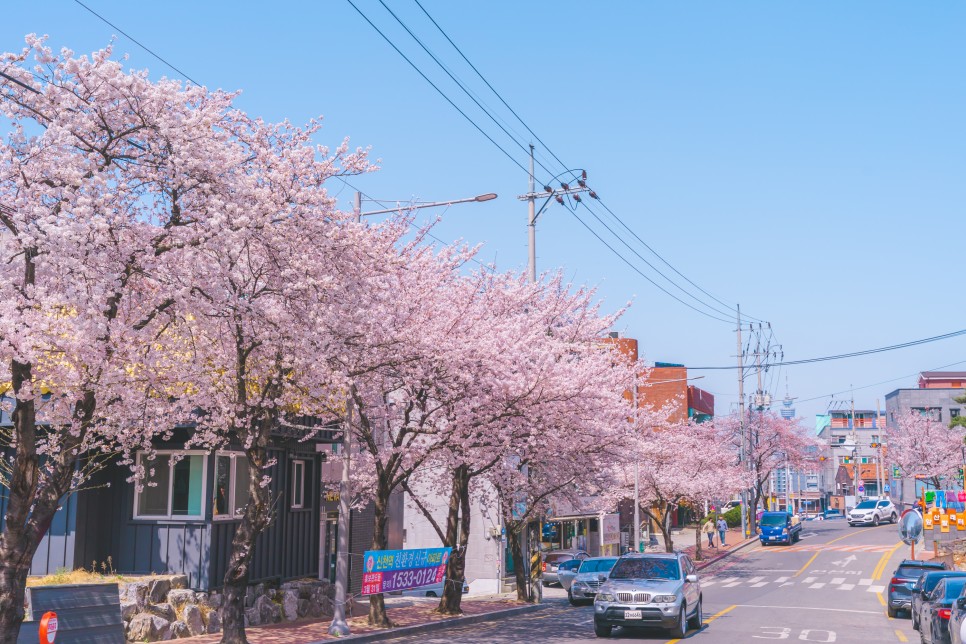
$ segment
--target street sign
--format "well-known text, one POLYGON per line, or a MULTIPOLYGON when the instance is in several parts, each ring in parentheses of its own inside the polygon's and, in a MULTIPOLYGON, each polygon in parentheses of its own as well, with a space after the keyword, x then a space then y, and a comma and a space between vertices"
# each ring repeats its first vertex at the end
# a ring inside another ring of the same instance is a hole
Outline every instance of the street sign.
POLYGON ((884 484, 883 488, 886 493, 890 492, 890 488, 891 489, 889 484, 884 484))
POLYGON ((865 491, 865 489, 863 485, 859 485, 858 490, 860 493, 865 491))

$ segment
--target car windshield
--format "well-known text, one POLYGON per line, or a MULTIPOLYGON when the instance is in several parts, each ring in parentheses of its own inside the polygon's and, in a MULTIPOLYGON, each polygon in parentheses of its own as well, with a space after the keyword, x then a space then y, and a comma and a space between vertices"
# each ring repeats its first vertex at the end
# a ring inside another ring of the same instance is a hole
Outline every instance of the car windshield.
POLYGON ((954 599, 959 597, 962 593, 964 586, 966 586, 966 579, 958 578, 950 578, 946 580, 944 599, 954 599))
POLYGON ((580 567, 578 573, 596 572, 607 572, 611 570, 615 564, 617 560, 616 558, 610 558, 606 559, 595 559, 585 560, 580 567))
POLYGON ((559 570, 577 570, 581 564, 580 560, 575 559, 573 560, 565 561, 559 565, 559 570))
POLYGON ((865 501, 858 504, 855 509, 874 509, 876 506, 876 502, 872 501, 865 501))
POLYGON ((763 526, 781 526, 786 524, 788 520, 787 515, 781 514, 766 514, 762 516, 760 523, 763 526))
POLYGON ((680 579, 680 571, 676 559, 660 558, 632 557, 634 558, 621 558, 615 565, 610 574, 610 579, 646 579, 675 580, 680 579))

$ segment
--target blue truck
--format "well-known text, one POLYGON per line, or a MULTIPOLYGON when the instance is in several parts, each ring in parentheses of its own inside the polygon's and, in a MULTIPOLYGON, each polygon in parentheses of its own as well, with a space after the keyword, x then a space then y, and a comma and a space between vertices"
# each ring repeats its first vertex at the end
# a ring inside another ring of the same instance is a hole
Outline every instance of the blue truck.
POLYGON ((764 512, 759 521, 759 539, 763 546, 776 543, 783 543, 789 545, 800 540, 802 526, 797 516, 784 512, 764 512))

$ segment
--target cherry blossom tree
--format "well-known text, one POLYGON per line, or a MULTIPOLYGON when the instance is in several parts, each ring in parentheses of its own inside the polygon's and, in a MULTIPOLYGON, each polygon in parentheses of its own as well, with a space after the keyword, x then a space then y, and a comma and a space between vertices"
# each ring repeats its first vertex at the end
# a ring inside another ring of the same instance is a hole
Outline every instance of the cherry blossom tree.
POLYGON ((3 474, 9 502, 0 541, 0 642, 15 642, 23 614, 24 585, 30 562, 64 495, 79 488, 114 451, 128 464, 135 448, 149 448, 151 436, 177 415, 177 404, 167 400, 176 381, 165 380, 170 373, 153 367, 156 359, 164 360, 165 326, 178 298, 159 277, 166 266, 179 265, 187 251, 219 233, 225 174, 237 173, 247 162, 233 133, 232 95, 166 81, 151 82, 144 72, 126 73, 108 49, 77 57, 67 49, 55 55, 38 37, 29 36, 24 50, 0 55, 0 111, 11 125, 0 152, 0 361, 12 409, 13 428, 1 438, 6 456, 3 474))
POLYGON ((895 417, 895 427, 888 430, 888 454, 894 464, 898 465, 903 476, 912 479, 919 477, 927 480, 935 489, 941 489, 941 479, 955 477, 963 464, 963 451, 966 428, 958 426, 950 427, 917 411, 908 410, 895 417))
POLYGON ((749 411, 742 424, 736 414, 716 420, 716 424, 736 454, 742 452, 741 447, 743 435, 747 452, 744 463, 751 474, 752 492, 750 507, 745 509, 749 515, 748 520, 751 533, 756 533, 758 519, 752 509, 757 508, 764 495, 766 485, 775 470, 787 465, 796 470, 807 471, 816 469, 821 444, 800 424, 799 419, 785 419, 770 411, 749 411))

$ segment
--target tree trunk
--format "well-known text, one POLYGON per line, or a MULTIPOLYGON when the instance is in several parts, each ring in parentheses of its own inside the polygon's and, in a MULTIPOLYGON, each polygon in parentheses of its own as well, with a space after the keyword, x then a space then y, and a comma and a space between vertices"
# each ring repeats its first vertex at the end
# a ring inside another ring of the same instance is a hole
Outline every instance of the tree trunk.
POLYGON ((703 546, 702 541, 701 521, 699 520, 695 525, 695 561, 703 561, 702 546, 703 546))
MULTIPOLYGON (((374 520, 372 544, 372 550, 386 550, 388 545, 387 525, 388 521, 388 507, 391 490, 384 474, 380 473, 374 503, 374 520)), ((368 624, 381 628, 392 628, 394 625, 388 617, 383 594, 377 594, 369 595, 369 607, 368 624)))
POLYGON ((666 552, 670 553, 674 552, 673 547, 674 549, 671 531, 671 522, 670 505, 665 505, 662 521, 660 523, 660 527, 664 540, 666 552))
POLYGON ((520 601, 532 602, 533 600, 529 591, 529 580, 525 568, 524 556, 522 550, 522 543, 520 538, 521 530, 521 525, 514 525, 512 530, 508 523, 507 526, 507 538, 513 564, 516 584, 517 598, 520 601))
POLYGON ((464 464, 453 470, 453 482, 447 521, 446 541, 443 546, 451 546, 453 550, 447 565, 446 581, 436 612, 446 615, 461 615, 462 588, 465 577, 465 559, 470 527, 469 486, 469 468, 464 464))
MULTIPOLYGON (((261 486, 262 474, 267 461, 267 453, 265 448, 259 445, 246 450, 250 470, 249 489, 250 497, 242 519, 238 526, 233 538, 229 562, 224 578, 224 605, 222 611, 222 620, 223 628, 221 644, 247 644, 245 628, 245 602, 255 542, 258 537, 271 522, 271 501, 269 488, 261 486)), ((267 442, 267 436, 257 443, 263 444, 267 442)))

